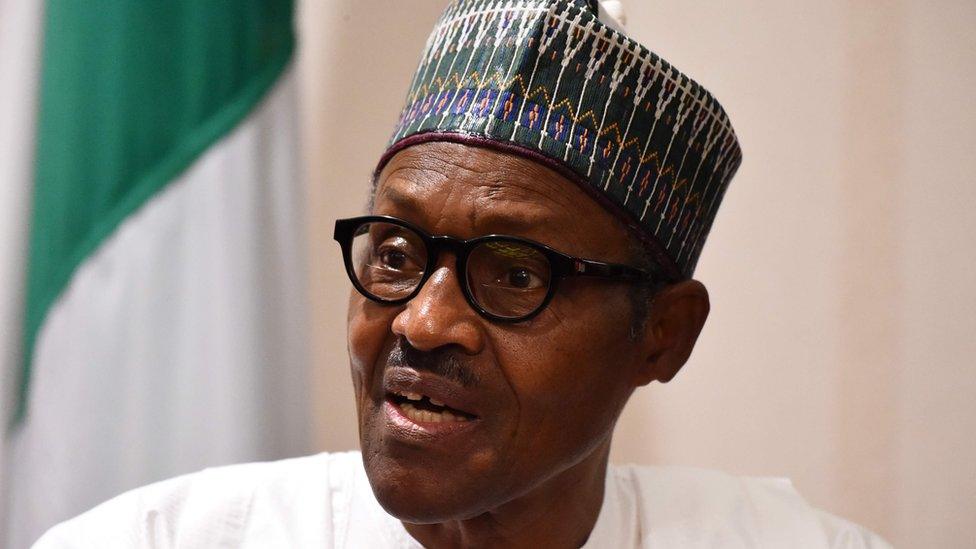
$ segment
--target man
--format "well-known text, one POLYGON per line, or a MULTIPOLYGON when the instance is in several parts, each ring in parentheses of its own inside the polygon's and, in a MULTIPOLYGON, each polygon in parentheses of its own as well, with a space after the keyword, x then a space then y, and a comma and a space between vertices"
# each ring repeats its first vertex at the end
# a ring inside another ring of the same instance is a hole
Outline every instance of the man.
POLYGON ((726 113, 706 90, 628 37, 595 3, 572 0, 458 0, 450 5, 430 37, 390 145, 378 164, 369 215, 337 221, 335 232, 353 288, 348 309, 349 350, 363 452, 212 469, 129 492, 47 533, 38 546, 479 547, 883 547, 887 544, 865 530, 808 506, 785 480, 736 478, 708 471, 607 466, 614 424, 633 391, 654 381, 668 382, 687 361, 709 312, 708 292, 691 276, 719 202, 742 157, 726 113))

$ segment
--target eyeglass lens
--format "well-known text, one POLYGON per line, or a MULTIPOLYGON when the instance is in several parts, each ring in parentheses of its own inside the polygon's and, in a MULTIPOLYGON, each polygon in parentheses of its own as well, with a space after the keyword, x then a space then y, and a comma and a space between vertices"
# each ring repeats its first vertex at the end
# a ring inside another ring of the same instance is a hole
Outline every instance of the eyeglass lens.
MULTIPOLYGON (((495 316, 514 319, 529 315, 539 308, 545 301, 552 278, 551 266, 547 257, 537 249, 524 243, 500 239, 482 241, 469 252, 463 277, 470 297, 480 308, 495 316)), ((423 238, 411 229, 387 222, 369 222, 360 226, 354 233, 351 245, 352 269, 360 285, 367 293, 380 300, 393 301, 409 297, 423 280, 428 261, 428 252, 423 238)))

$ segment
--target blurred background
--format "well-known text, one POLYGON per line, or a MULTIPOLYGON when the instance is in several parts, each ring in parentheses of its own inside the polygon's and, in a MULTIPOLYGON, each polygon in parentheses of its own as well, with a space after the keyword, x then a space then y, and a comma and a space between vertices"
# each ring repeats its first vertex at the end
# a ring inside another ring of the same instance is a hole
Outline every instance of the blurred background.
MULTIPOLYGON (((810 503, 869 527, 900 547, 973 547, 976 543, 976 379, 976 215, 976 154, 976 4, 970 0, 825 0, 820 2, 625 0, 629 33, 710 89, 727 109, 743 145, 744 161, 719 212, 695 276, 711 291, 712 313, 690 362, 672 383, 644 388, 630 402, 615 432, 613 461, 709 467, 746 475, 789 477, 810 503)), ((296 21, 300 45, 289 69, 302 152, 298 168, 307 183, 288 204, 302 223, 302 276, 290 280, 303 285, 294 307, 307 329, 307 349, 295 355, 302 394, 279 424, 306 423, 289 438, 145 471, 141 483, 220 462, 357 448, 357 438, 345 338, 345 311, 349 288, 332 235, 333 220, 364 211, 370 173, 390 133, 427 34, 446 3, 442 0, 299 0, 296 21)), ((0 194, 4 257, 22 255, 29 195, 10 188, 0 194)), ((29 75, 33 49, 5 43, 4 26, 31 19, 26 8, 1 0, 0 61, 29 75)), ((23 307, 23 263, 6 261, 0 273, 6 319, 23 307)), ((14 162, 13 119, 30 116, 5 104, 2 153, 9 173, 23 173, 27 164, 14 162)), ((6 322, 2 352, 6 372, 18 361, 16 322, 6 322)), ((9 411, 16 377, 7 373, 3 389, 9 411)))

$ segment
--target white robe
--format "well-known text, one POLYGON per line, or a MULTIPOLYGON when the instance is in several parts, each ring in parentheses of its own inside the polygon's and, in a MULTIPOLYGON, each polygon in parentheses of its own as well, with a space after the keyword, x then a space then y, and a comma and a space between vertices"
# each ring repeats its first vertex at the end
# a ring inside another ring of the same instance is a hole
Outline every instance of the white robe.
MULTIPOLYGON (((420 544, 413 540, 399 521, 386 513, 374 498, 358 452, 318 455, 267 463, 254 463, 215 468, 149 485, 121 495, 51 529, 33 546, 37 549, 62 548, 268 548, 272 547, 319 548, 420 548, 420 544)), ((810 507, 786 479, 736 478, 723 473, 694 469, 612 465, 608 470, 604 503, 585 548, 642 548, 669 549, 761 547, 818 548, 886 548, 890 545, 863 528, 810 507)))

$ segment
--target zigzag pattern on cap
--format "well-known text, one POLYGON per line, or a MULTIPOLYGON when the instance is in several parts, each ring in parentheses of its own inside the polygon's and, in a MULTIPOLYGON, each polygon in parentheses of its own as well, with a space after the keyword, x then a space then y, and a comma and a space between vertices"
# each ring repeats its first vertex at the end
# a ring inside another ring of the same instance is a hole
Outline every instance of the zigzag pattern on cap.
POLYGON ((376 170, 380 170, 393 154, 405 147, 422 141, 453 140, 523 152, 560 170, 625 221, 647 243, 674 279, 691 277, 724 192, 741 162, 741 149, 725 111, 708 91, 634 40, 602 23, 584 0, 457 0, 447 8, 428 40, 390 143, 376 170))

